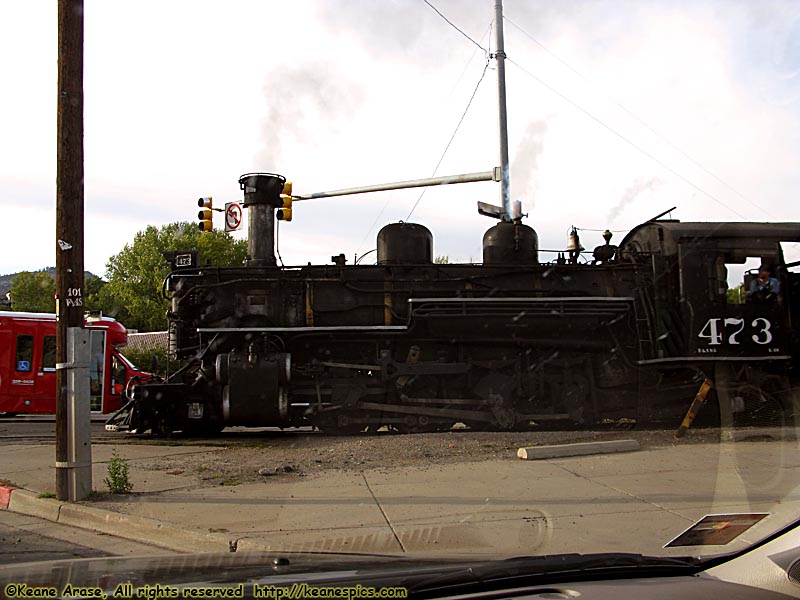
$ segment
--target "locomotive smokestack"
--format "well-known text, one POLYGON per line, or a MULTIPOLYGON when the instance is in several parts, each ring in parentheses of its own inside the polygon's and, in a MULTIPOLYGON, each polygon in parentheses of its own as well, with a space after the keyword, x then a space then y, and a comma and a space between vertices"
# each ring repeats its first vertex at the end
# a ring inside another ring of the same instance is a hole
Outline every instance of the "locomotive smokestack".
POLYGON ((248 242, 248 265, 257 267, 276 266, 276 261, 274 251, 275 229, 275 215, 274 210, 282 205, 280 195, 286 180, 283 176, 269 173, 253 173, 242 175, 239 179, 240 188, 244 191, 244 207, 249 209, 248 242))

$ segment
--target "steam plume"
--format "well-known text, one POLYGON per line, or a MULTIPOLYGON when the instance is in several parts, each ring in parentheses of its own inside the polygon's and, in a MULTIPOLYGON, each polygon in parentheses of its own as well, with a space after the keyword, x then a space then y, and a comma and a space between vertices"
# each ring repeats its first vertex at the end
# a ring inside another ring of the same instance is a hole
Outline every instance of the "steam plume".
POLYGON ((656 177, 639 178, 630 186, 626 189, 618 203, 612 207, 608 214, 607 220, 612 221, 621 214, 624 209, 641 195, 646 192, 652 192, 662 185, 662 180, 656 177))
POLYGON ((306 145, 311 144, 327 129, 335 128, 340 119, 360 104, 360 96, 344 75, 333 65, 318 63, 278 67, 272 70, 264 85, 264 94, 268 105, 262 128, 263 146, 256 155, 257 168, 280 172, 282 166, 284 142, 297 140, 306 145))
POLYGON ((513 199, 521 199, 526 209, 533 207, 534 201, 533 197, 536 190, 536 176, 538 172, 538 161, 543 149, 544 138, 548 128, 547 121, 543 120, 538 120, 530 123, 526 129, 524 137, 517 148, 510 166, 511 179, 513 186, 512 195, 513 199))

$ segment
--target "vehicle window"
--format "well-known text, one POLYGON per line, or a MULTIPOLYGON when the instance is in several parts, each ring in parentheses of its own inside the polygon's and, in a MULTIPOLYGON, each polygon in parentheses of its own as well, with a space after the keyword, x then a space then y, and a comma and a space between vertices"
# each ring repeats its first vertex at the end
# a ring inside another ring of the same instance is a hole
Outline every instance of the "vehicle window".
POLYGON ((30 372, 32 369, 33 347, 33 336, 27 335, 17 335, 16 354, 16 371, 21 372, 30 372))
POLYGON ((105 331, 91 330, 90 349, 90 395, 91 411, 98 411, 102 410, 102 403, 104 380, 105 352, 105 331))
POLYGON ((129 358, 120 352, 117 356, 122 363, 127 365, 129 367, 134 370, 139 370, 139 369, 135 363, 129 358))
POLYGON ((42 348, 42 371, 50 372, 55 371, 56 361, 56 336, 44 336, 42 348))
POLYGON ((117 386, 124 386, 126 381, 126 367, 122 360, 118 356, 114 355, 112 357, 112 371, 111 375, 112 379, 112 392, 116 391, 117 386))

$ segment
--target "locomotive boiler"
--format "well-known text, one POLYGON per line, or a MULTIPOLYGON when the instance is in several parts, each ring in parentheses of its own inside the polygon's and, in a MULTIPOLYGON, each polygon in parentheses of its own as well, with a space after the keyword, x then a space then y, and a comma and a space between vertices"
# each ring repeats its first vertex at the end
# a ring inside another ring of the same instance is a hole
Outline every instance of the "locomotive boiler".
POLYGON ((446 430, 458 422, 477 429, 508 430, 524 427, 585 426, 605 422, 679 422, 704 379, 714 382, 714 417, 723 422, 784 422, 793 417, 792 383, 797 361, 798 278, 785 263, 780 243, 800 241, 799 223, 689 223, 657 218, 633 228, 616 247, 609 241, 595 249, 589 261, 579 261, 580 242, 575 238, 568 254, 550 262, 540 261, 536 232, 518 219, 499 222, 485 232, 481 264, 435 264, 432 233, 423 225, 403 222, 386 225, 377 236, 377 264, 349 265, 339 256, 331 264, 286 267, 276 264, 274 230, 285 179, 278 174, 245 174, 240 180, 249 217, 248 259, 242 267, 195 266, 175 269, 164 283, 169 301, 169 351, 183 366, 167 379, 136 385, 124 422, 132 431, 212 433, 230 425, 291 427, 312 425, 333 434, 391 429, 400 432, 446 430), (731 303, 728 298, 726 264, 740 264, 752 256, 772 265, 783 284, 781 297, 771 302, 731 303))

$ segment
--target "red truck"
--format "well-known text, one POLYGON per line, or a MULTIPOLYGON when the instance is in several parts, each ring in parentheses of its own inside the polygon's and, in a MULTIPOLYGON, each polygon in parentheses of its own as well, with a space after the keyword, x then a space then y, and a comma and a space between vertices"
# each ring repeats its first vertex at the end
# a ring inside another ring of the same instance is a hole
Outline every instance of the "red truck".
MULTIPOLYGON (((0 311, 0 414, 28 413, 55 414, 56 380, 56 319, 54 314, 40 313, 8 312, 0 311)), ((127 331, 123 325, 112 318, 87 316, 84 325, 90 332, 90 400, 92 413, 111 413, 119 409, 125 400, 125 389, 132 377, 149 378, 149 374, 141 371, 119 352, 119 348, 127 344, 127 331)))

